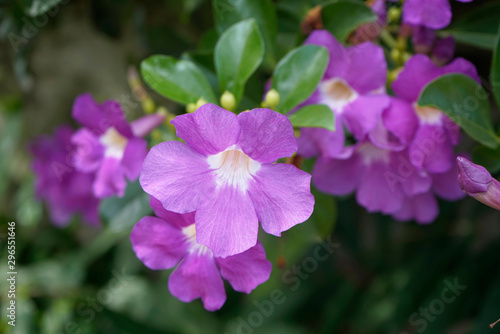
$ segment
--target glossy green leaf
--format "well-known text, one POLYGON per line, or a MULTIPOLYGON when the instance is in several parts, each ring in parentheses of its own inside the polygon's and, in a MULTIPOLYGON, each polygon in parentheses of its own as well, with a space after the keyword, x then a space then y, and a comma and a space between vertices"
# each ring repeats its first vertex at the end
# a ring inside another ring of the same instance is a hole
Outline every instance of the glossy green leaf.
POLYGON ((219 33, 222 33, 236 23, 246 19, 254 18, 262 34, 265 46, 266 60, 272 64, 274 56, 274 47, 277 31, 277 23, 276 10, 271 0, 214 0, 213 4, 216 26, 219 33))
POLYGON ((216 45, 215 50, 214 59, 216 70, 220 83, 222 92, 227 90, 234 94, 238 104, 243 94, 245 83, 262 62, 264 54, 264 43, 256 21, 254 19, 250 19, 237 23, 223 33, 216 45))
POLYGON ((143 191, 138 181, 128 185, 125 194, 122 198, 115 197, 104 199, 101 203, 100 208, 101 216, 107 220, 108 225, 111 230, 120 231, 129 229, 143 217, 153 212, 149 204, 149 195, 143 191))
POLYGON ((498 139, 493 129, 491 119, 489 103, 487 95, 483 88, 474 79, 462 74, 449 74, 440 77, 427 85, 422 92, 417 103, 421 106, 427 106, 441 110, 444 112, 473 138, 479 142, 489 147, 494 148, 498 147, 498 139))
POLYGON ((456 41, 482 48, 491 49, 494 47, 496 39, 498 24, 500 21, 500 2, 489 2, 478 8, 470 11, 444 31, 442 33, 446 35, 452 35, 456 41))
POLYGON ((300 128, 307 127, 313 127, 324 128, 331 131, 335 131, 335 121, 334 114, 328 106, 320 104, 314 105, 308 105, 300 109, 296 112, 290 115, 289 119, 294 127, 300 128))
POLYGON ((378 18, 376 14, 367 6, 364 3, 357 1, 342 0, 342 1, 335 2, 325 6, 322 10, 322 20, 325 28, 331 32, 340 42, 345 41, 351 32, 361 25, 367 23, 376 21, 378 18))
POLYGON ((280 102, 276 109, 284 114, 291 110, 306 99, 313 93, 325 72, 329 57, 328 51, 323 47, 312 45, 303 45, 289 52, 278 64, 274 72, 272 87, 278 91, 280 95, 280 102))
POLYGON ((492 68, 491 70, 490 79, 494 96, 498 106, 500 106, 500 25, 498 31, 495 43, 493 54, 492 68))
POLYGON ((214 103, 218 103, 209 83, 199 68, 195 64, 188 60, 178 60, 169 56, 155 55, 148 58, 141 63, 141 74, 147 84, 157 92, 167 98, 183 104, 194 103, 202 97, 209 102, 214 103))

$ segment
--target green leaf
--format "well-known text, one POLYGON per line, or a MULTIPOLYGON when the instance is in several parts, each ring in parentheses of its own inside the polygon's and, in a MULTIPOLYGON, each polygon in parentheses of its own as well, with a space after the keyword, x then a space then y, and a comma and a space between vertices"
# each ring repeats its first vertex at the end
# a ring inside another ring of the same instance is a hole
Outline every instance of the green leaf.
POLYGON ((100 209, 101 216, 106 219, 111 230, 118 231, 129 229, 143 217, 153 212, 149 204, 149 195, 143 191, 138 181, 128 185, 124 197, 121 198, 115 197, 105 199, 101 202, 100 209))
POLYGON ((499 26, 494 48, 493 53, 492 69, 491 70, 490 79, 494 96, 498 107, 500 104, 500 26, 499 26))
POLYGON ((470 11, 444 31, 441 33, 445 35, 453 35, 456 41, 482 48, 488 49, 492 49, 495 44, 498 26, 500 19, 500 2, 490 2, 476 9, 470 11))
POLYGON ((320 104, 314 105, 308 105, 300 109, 296 112, 290 115, 289 119, 294 127, 300 128, 307 127, 314 127, 323 128, 331 131, 335 131, 335 121, 334 114, 328 106, 320 104))
POLYGON ((356 1, 340 0, 342 1, 335 2, 325 6, 322 10, 322 20, 325 28, 329 31, 341 42, 345 41, 351 32, 361 25, 367 23, 376 21, 378 18, 376 14, 367 6, 364 3, 356 1))
POLYGON ((491 148, 496 148, 498 145, 498 139, 494 131, 490 116, 490 109, 487 94, 481 86, 473 79, 468 76, 461 74, 449 74, 440 77, 427 85, 422 92, 418 101, 418 106, 429 106, 443 111, 456 123, 468 133, 474 139, 491 148))
POLYGON ((234 94, 238 105, 243 94, 245 83, 262 62, 264 54, 264 43, 256 21, 254 19, 250 19, 237 23, 223 33, 216 45, 215 50, 214 59, 216 70, 220 83, 222 92, 227 90, 234 94))
POLYGON ((490 173, 494 174, 500 172, 500 148, 493 149, 487 148, 489 147, 480 146, 473 151, 472 156, 472 160, 476 163, 486 168, 490 173))
POLYGON ((189 60, 177 60, 173 57, 160 55, 154 55, 141 62, 141 74, 147 84, 157 92, 167 98, 183 104, 194 103, 201 97, 211 103, 217 103, 217 100, 207 80, 200 69, 189 60))
MULTIPOLYGON (((25 5, 25 12, 32 17, 35 17, 41 15, 45 13, 60 3, 63 0, 26 0, 24 1, 25 5)), ((55 13, 52 15, 50 15, 51 17, 55 15, 55 13)), ((48 17, 47 20, 49 19, 48 17)))
POLYGON ((266 56, 266 62, 270 63, 274 63, 274 47, 277 31, 277 20, 275 7, 271 0, 214 0, 213 4, 216 26, 219 33, 222 33, 237 22, 247 19, 254 18, 258 25, 264 41, 266 56))
POLYGON ((314 45, 303 45, 289 52, 278 64, 274 72, 272 87, 278 91, 280 95, 280 102, 276 109, 283 114, 286 113, 308 98, 313 93, 324 74, 329 60, 329 55, 326 48, 314 45))

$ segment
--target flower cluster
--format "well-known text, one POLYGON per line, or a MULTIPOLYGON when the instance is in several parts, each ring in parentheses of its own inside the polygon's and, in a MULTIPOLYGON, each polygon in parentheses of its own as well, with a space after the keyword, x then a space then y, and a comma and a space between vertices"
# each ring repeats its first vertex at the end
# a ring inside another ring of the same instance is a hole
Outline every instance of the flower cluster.
POLYGON ((133 180, 138 178, 147 150, 147 142, 141 138, 162 122, 165 116, 158 114, 149 115, 128 124, 118 101, 107 101, 100 105, 87 93, 76 98, 73 108, 73 117, 85 127, 74 132, 70 127, 64 126, 60 127, 52 138, 47 137, 37 138, 32 146, 33 160, 33 169, 37 177, 36 188, 39 197, 47 201, 52 220, 59 226, 67 225, 75 212, 81 213, 84 221, 93 224, 98 224, 98 209, 99 199, 116 195, 123 196, 126 185, 125 178, 133 180))
POLYGON ((336 132, 317 128, 302 129, 299 140, 299 153, 306 157, 318 156, 313 172, 313 182, 318 189, 334 195, 345 195, 356 191, 357 201, 369 211, 393 215, 398 220, 414 219, 422 224, 432 222, 438 214, 436 195, 447 200, 455 200, 464 196, 457 184, 454 148, 460 140, 459 127, 440 110, 418 106, 417 100, 424 87, 430 82, 446 73, 462 73, 479 81, 476 70, 470 62, 460 58, 443 67, 438 67, 426 55, 416 55, 411 58, 392 85, 395 96, 389 96, 385 91, 387 67, 382 48, 368 41, 355 47, 345 48, 327 31, 314 31, 305 42, 325 46, 330 52, 330 61, 324 77, 315 92, 304 104, 324 104, 330 107, 336 118, 336 132))
POLYGON ((270 276, 271 264, 265 258, 264 249, 257 240, 259 220, 265 232, 278 236, 284 231, 308 219, 313 210, 314 198, 310 192, 310 175, 289 164, 274 163, 277 159, 290 156, 298 149, 292 125, 286 117, 269 109, 254 109, 238 115, 212 104, 204 104, 193 113, 177 116, 171 123, 175 125, 177 134, 185 143, 174 141, 161 143, 152 148, 145 160, 140 178, 143 189, 152 196, 151 203, 158 218, 146 217, 137 224, 133 231, 131 239, 138 257, 151 269, 165 269, 173 267, 182 259, 179 265, 170 278, 169 287, 173 295, 186 302, 201 297, 206 309, 215 310, 221 307, 225 299, 221 276, 228 280, 236 290, 248 293, 270 276))

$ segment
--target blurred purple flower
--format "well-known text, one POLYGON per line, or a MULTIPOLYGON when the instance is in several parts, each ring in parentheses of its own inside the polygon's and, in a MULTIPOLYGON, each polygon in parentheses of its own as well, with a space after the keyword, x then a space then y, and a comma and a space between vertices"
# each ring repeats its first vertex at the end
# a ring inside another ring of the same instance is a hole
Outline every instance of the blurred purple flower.
POLYGON ((455 200, 461 198, 463 194, 455 181, 456 175, 456 169, 450 169, 447 173, 431 174, 417 169, 411 164, 407 150, 397 151, 380 148, 367 141, 345 149, 342 156, 338 158, 319 157, 313 171, 313 183, 320 190, 327 193, 340 196, 356 192, 356 201, 370 212, 379 212, 392 215, 399 220, 408 220, 413 219, 420 223, 430 223, 435 219, 438 213, 438 207, 435 195, 450 200, 455 200))
POLYGON ((463 157, 457 157, 458 171, 458 182, 463 191, 468 195, 485 204, 500 211, 500 182, 493 178, 489 172, 484 167, 475 164, 463 157))
POLYGON ((453 151, 454 146, 458 144, 460 137, 460 128, 440 110, 429 107, 422 107, 417 104, 418 97, 425 86, 432 81, 445 74, 454 73, 461 73, 467 75, 480 82, 477 72, 473 64, 462 58, 458 58, 448 65, 439 68, 426 55, 414 55, 406 64, 403 70, 393 83, 392 87, 397 96, 411 104, 417 116, 417 124, 409 150, 410 160, 415 167, 431 173, 443 173, 449 171, 454 164, 455 157, 453 151))
MULTIPOLYGON (((420 25, 434 29, 441 29, 449 25, 452 17, 451 6, 448 0, 405 0, 403 7, 403 21, 412 25, 420 25)), ((456 0, 462 2, 470 2, 473 0, 456 0)))
POLYGON ((284 231, 308 219, 313 210, 314 198, 310 192, 310 175, 289 164, 273 164, 279 158, 291 156, 297 149, 293 128, 287 117, 268 109, 256 109, 236 115, 213 104, 205 104, 194 113, 178 116, 171 122, 176 126, 177 134, 186 144, 172 141, 162 143, 152 148, 144 162, 140 182, 145 191, 159 200, 165 209, 180 213, 196 211, 196 222, 197 242, 210 248, 217 257, 225 257, 243 252, 256 245, 259 219, 265 232, 278 236, 284 231))
POLYGON ((370 42, 367 42, 348 48, 339 43, 332 34, 325 30, 315 30, 304 43, 325 46, 328 50, 331 57, 325 74, 317 89, 303 105, 314 104, 324 104, 330 107, 336 118, 336 132, 318 128, 305 128, 301 130, 301 135, 298 140, 299 154, 306 157, 320 155, 332 157, 338 156, 342 151, 345 141, 344 126, 352 133, 357 140, 361 140, 376 127, 382 112, 390 103, 388 95, 384 95, 387 72, 387 65, 382 48, 370 42))
POLYGON ((210 311, 215 311, 222 307, 226 299, 223 278, 227 280, 236 291, 249 293, 258 286, 269 279, 272 267, 271 263, 267 260, 264 248, 259 242, 249 249, 242 253, 224 258, 217 257, 205 246, 196 242, 195 213, 180 214, 171 212, 164 209, 159 201, 151 197, 151 205, 158 217, 143 217, 134 227, 131 234, 132 246, 138 258, 150 269, 157 270, 176 268, 171 275, 168 284, 170 292, 177 298, 184 302, 190 302, 200 297, 205 308, 210 311))
POLYGON ((92 195, 92 183, 95 175, 82 173, 74 169, 72 157, 76 149, 70 141, 74 131, 68 126, 61 126, 55 132, 53 136, 41 136, 32 143, 30 148, 33 155, 32 167, 34 171, 36 180, 35 185, 36 195, 47 203, 51 219, 54 224, 61 227, 67 225, 75 214, 81 214, 84 221, 92 225, 99 225, 98 207, 99 201, 92 195))
POLYGON ((100 105, 95 102, 90 94, 83 94, 76 99, 73 108, 73 117, 85 127, 76 132, 72 139, 73 143, 77 146, 77 153, 75 157, 75 167, 85 173, 96 173, 96 178, 93 184, 93 191, 96 197, 101 198, 115 195, 123 196, 126 186, 126 178, 131 181, 138 178, 145 158, 148 151, 147 142, 142 138, 163 121, 164 116, 157 114, 146 116, 129 124, 126 120, 123 111, 117 101, 107 101, 100 105))

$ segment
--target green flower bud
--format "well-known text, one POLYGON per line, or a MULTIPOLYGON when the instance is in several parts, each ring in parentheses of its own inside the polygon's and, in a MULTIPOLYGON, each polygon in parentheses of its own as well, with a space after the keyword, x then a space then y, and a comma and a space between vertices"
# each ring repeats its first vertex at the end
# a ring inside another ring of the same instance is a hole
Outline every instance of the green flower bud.
POLYGON ((222 95, 220 99, 220 101, 221 107, 225 109, 230 111, 234 111, 234 109, 236 106, 236 102, 235 97, 231 92, 227 91, 225 91, 222 95))

